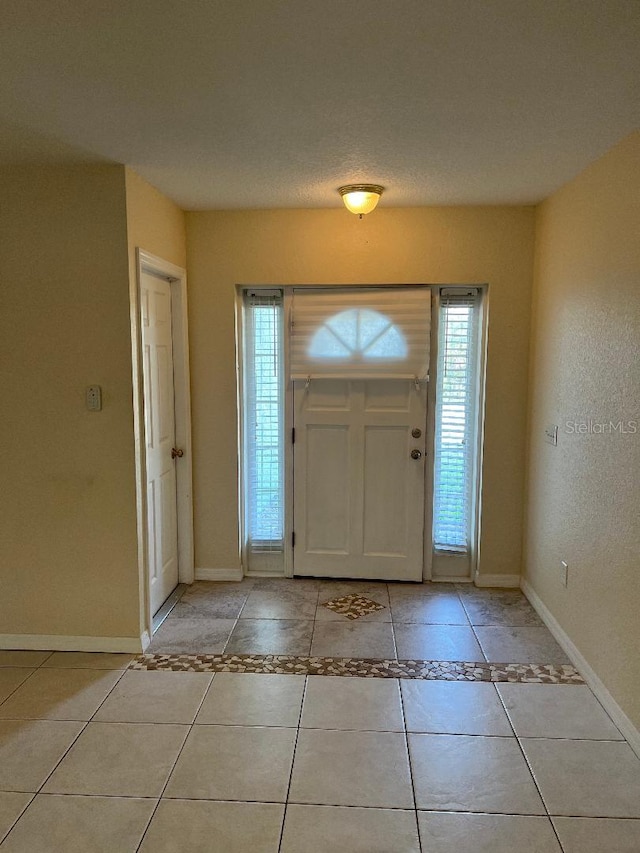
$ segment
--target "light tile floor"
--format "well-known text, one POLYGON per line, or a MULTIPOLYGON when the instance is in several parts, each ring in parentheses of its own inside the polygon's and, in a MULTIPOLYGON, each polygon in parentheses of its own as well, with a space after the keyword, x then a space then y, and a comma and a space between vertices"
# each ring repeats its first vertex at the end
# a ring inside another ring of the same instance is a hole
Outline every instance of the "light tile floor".
MULTIPOLYGON (((165 853, 188 850, 193 853, 473 853, 638 853, 640 849, 640 762, 588 687, 582 684, 536 684, 226 672, 177 672, 128 669, 131 655, 0 651, 0 853, 165 853)), ((473 653, 479 660, 560 662, 553 640, 519 592, 368 584, 256 581, 235 585, 193 585, 153 639, 175 651, 222 653, 233 641, 253 653, 310 654, 357 654, 401 656, 412 642, 423 658, 473 653), (352 622, 322 606, 323 601, 355 591, 385 607, 352 622)))

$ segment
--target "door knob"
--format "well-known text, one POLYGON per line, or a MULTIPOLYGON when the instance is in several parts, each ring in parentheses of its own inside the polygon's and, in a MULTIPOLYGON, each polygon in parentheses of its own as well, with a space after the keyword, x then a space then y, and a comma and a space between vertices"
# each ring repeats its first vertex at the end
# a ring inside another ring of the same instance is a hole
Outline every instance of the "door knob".
POLYGON ((178 458, 182 458, 184 454, 184 450, 173 447, 171 451, 171 458, 173 459, 178 458))
POLYGON ((422 454, 420 450, 416 448, 412 450, 410 454, 411 458, 415 460, 419 460, 422 456, 422 454))

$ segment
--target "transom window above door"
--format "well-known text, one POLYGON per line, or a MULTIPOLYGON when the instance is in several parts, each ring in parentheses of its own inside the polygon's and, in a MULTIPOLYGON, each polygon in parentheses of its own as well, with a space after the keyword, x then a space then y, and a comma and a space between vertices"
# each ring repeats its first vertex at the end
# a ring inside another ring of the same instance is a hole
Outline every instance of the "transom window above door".
POLYGON ((399 287, 346 289, 302 289, 293 293, 290 328, 291 379, 324 378, 393 378, 425 380, 428 374, 430 337, 431 294, 428 288, 407 288, 399 287))

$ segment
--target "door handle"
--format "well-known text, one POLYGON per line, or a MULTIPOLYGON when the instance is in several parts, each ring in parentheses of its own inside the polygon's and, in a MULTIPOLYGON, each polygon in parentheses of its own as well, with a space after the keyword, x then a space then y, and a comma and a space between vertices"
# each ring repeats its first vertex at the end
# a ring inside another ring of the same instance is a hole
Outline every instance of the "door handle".
POLYGON ((185 452, 181 449, 173 447, 171 450, 171 458, 174 459, 178 458, 182 458, 185 452))
POLYGON ((412 459, 417 460, 419 460, 422 456, 422 452, 418 449, 416 448, 411 451, 410 455, 412 459))

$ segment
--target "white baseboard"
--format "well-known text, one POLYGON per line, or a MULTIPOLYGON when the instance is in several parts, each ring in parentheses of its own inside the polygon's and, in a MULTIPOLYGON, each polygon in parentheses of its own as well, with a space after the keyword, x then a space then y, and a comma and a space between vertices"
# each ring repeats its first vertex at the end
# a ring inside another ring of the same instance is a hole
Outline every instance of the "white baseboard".
POLYGON ((242 581, 243 577, 243 572, 241 567, 235 569, 217 568, 195 568, 195 579, 209 581, 242 581))
POLYGON ((140 640, 141 642, 142 652, 145 652, 149 646, 151 642, 151 638, 148 631, 146 629, 141 636, 140 640))
POLYGON ((476 574, 474 582, 476 586, 481 587, 519 588, 520 588, 521 576, 518 574, 505 575, 507 574, 476 574))
POLYGON ((521 582, 521 589, 555 638, 577 668, 584 679, 636 754, 640 757, 640 732, 622 709, 604 684, 527 580, 523 578, 521 582))
POLYGON ((0 634, 0 649, 21 650, 83 651, 87 652, 134 653, 139 654, 143 647, 142 637, 106 637, 84 636, 11 634, 0 634))

